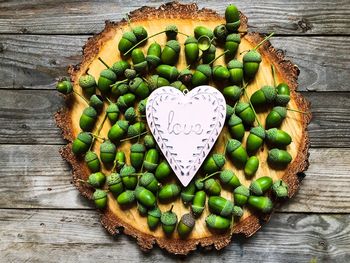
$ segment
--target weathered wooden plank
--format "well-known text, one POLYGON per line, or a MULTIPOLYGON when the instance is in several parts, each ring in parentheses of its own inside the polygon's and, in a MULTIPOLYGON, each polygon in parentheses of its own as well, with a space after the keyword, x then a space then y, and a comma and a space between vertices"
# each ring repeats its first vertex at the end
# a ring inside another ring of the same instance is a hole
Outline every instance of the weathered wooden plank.
MULTIPOLYGON (((0 76, 2 80, 0 84, 0 89, 54 89, 56 78, 61 75, 66 75, 66 65, 79 63, 81 59, 81 48, 84 44, 89 36, 66 36, 0 35, 0 76)), ((350 58, 347 52, 350 48, 350 38, 346 37, 312 37, 308 38, 300 37, 289 37, 287 38, 277 37, 272 40, 274 46, 286 52, 287 56, 300 67, 301 72, 299 80, 300 85, 299 90, 322 91, 350 91, 349 86, 345 84, 350 81, 350 76, 347 71, 350 66, 350 58)))
MULTIPOLYGON (((0 248, 3 261, 16 262, 32 261, 47 262, 54 262, 58 259, 62 262, 89 261, 93 258, 102 261, 112 260, 120 262, 176 262, 180 259, 157 248, 146 254, 141 251, 134 240, 123 235, 116 238, 109 236, 99 223, 98 216, 95 211, 39 210, 0 210, 0 230, 2 234, 0 248)), ((221 251, 207 251, 202 249, 191 254, 186 259, 192 262, 202 262, 205 255, 205 262, 223 262, 233 258, 242 262, 309 262, 313 259, 317 259, 317 262, 347 262, 350 255, 350 215, 321 215, 287 214, 275 213, 268 224, 264 225, 262 229, 252 237, 248 239, 234 236, 231 244, 221 251)))
MULTIPOLYGON (((103 21, 108 20, 119 20, 125 17, 127 13, 144 5, 157 7, 165 2, 158 0, 155 1, 135 0, 118 1, 114 2, 108 1, 92 1, 81 3, 81 1, 44 1, 37 0, 13 2, 9 1, 2 1, 0 4, 0 33, 7 33, 65 34, 74 34, 97 33, 103 28, 103 21)), ((256 28, 262 32, 267 32, 274 31, 281 34, 350 34, 349 23, 350 6, 349 1, 344 0, 330 1, 304 1, 300 0, 292 1, 285 0, 281 1, 274 0, 256 1, 246 1, 236 2, 239 9, 247 15, 252 29, 256 28)), ((211 0, 197 2, 200 8, 206 7, 213 9, 222 14, 223 14, 228 2, 223 2, 211 0)), ((192 3, 192 0, 183 0, 182 3, 192 3)))
MULTIPOLYGON (((0 127, 0 143, 11 144, 60 144, 64 143, 60 135, 60 131, 56 126, 53 117, 54 113, 63 105, 63 100, 56 91, 32 90, 0 90, 0 121, 2 125, 0 127)), ((348 110, 350 107, 350 98, 349 93, 326 93, 304 92, 303 94, 311 101, 312 105, 313 119, 309 127, 312 147, 350 147, 350 135, 348 131, 350 127, 350 115, 348 110)))
MULTIPOLYGON (((2 174, 2 179, 0 182, 0 208, 50 208, 93 209, 92 204, 80 196, 78 192, 71 183, 71 174, 70 169, 66 162, 61 158, 58 152, 60 146, 51 146, 45 145, 35 146, 27 145, 23 146, 5 145, 0 145, 0 174, 2 174)), ((321 212, 350 213, 350 195, 348 188, 350 181, 348 174, 350 167, 350 149, 311 149, 310 160, 311 164, 302 183, 300 190, 297 195, 277 210, 287 212, 321 212)))

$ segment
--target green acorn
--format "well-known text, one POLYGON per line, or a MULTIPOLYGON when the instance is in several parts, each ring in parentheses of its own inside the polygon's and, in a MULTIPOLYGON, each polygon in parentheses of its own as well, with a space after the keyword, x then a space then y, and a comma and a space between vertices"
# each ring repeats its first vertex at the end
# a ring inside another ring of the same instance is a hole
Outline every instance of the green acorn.
POLYGON ((277 196, 279 198, 284 198, 288 196, 288 185, 282 180, 278 180, 272 184, 272 189, 276 197, 277 196))
POLYGON ((168 202, 171 200, 173 200, 179 196, 181 189, 177 184, 169 184, 162 186, 160 190, 159 189, 158 197, 160 202, 168 202))
POLYGON ((266 118, 265 126, 267 128, 265 129, 276 128, 280 127, 284 119, 286 118, 287 112, 286 108, 279 106, 277 106, 273 108, 266 118))
POLYGON ((124 76, 124 73, 126 69, 130 69, 130 63, 124 60, 120 60, 116 62, 109 68, 117 75, 115 76, 120 77, 124 76))
POLYGON ((79 123, 80 128, 84 131, 91 131, 93 128, 95 124, 97 117, 97 112, 92 106, 85 108, 80 118, 79 123))
POLYGON ((244 168, 244 172, 247 177, 251 178, 255 174, 258 169, 259 165, 259 160, 256 156, 252 156, 247 160, 246 164, 244 168))
POLYGON ((170 236, 174 231, 176 227, 177 221, 178 220, 177 216, 173 211, 172 213, 171 208, 169 211, 165 212, 161 215, 161 219, 160 219, 164 233, 168 236, 170 236))
POLYGON ((117 99, 117 104, 120 109, 126 109, 134 105, 135 100, 136 98, 134 94, 130 93, 127 93, 121 96, 117 99))
POLYGON ((238 177, 237 177, 233 171, 229 170, 223 170, 220 174, 219 178, 222 184, 226 185, 234 189, 241 185, 241 184, 238 177))
POLYGON ((139 181, 139 185, 144 187, 154 193, 157 193, 160 184, 159 183, 155 177, 154 174, 147 172, 140 177, 139 181))
POLYGON ((254 107, 255 106, 260 106, 272 103, 275 99, 277 94, 275 88, 274 88, 270 86, 263 86, 262 88, 254 92, 251 97, 250 100, 254 107))
POLYGON ((82 154, 88 151, 92 142, 93 138, 91 134, 87 132, 80 132, 77 137, 73 142, 72 146, 72 150, 75 155, 82 154))
POLYGON ((266 137, 269 144, 271 145, 279 148, 288 146, 292 141, 292 139, 290 135, 286 132, 282 130, 275 128, 273 128, 266 131, 266 137))
POLYGON ((276 165, 280 165, 284 166, 289 164, 292 160, 292 158, 290 154, 286 151, 275 148, 273 149, 271 149, 268 154, 268 162, 271 164, 276 165))
POLYGON ((241 41, 240 36, 240 34, 229 34, 226 39, 225 46, 224 45, 224 50, 227 51, 225 55, 226 55, 227 58, 232 58, 236 55, 238 48, 239 45, 241 41))
POLYGON ((93 187, 96 188, 101 188, 104 184, 106 179, 105 175, 101 172, 97 172, 89 175, 87 182, 89 184, 93 187))
POLYGON ((174 40, 169 40, 166 44, 162 52, 161 56, 161 60, 163 64, 170 65, 175 65, 177 62, 179 57, 180 49, 180 45, 178 41, 174 40))
POLYGON ((117 173, 111 173, 107 178, 107 183, 109 191, 112 192, 114 196, 117 196, 122 193, 124 189, 120 175, 117 173))
POLYGON ((108 93, 111 89, 111 87, 110 86, 116 82, 117 78, 116 74, 110 69, 105 69, 101 71, 100 76, 98 80, 98 89, 104 94, 108 93))
POLYGON ((264 141, 265 137, 265 131, 261 126, 257 126, 252 128, 251 129, 247 139, 246 145, 246 149, 248 153, 255 153, 262 145, 264 141))
POLYGON ((137 42, 137 39, 134 33, 132 32, 125 32, 120 40, 118 44, 118 49, 122 55, 132 48, 137 42))
POLYGON ((154 149, 149 149, 146 154, 143 164, 143 167, 148 171, 152 171, 156 170, 157 166, 158 166, 159 158, 159 153, 156 149, 152 148, 154 149))
POLYGON ((216 180, 212 178, 205 180, 204 185, 204 189, 206 193, 210 196, 213 196, 220 195, 221 191, 221 187, 220 183, 216 180))
POLYGON ((116 147, 111 141, 107 140, 101 144, 100 147, 100 158, 102 162, 106 164, 111 163, 114 161, 116 154, 116 147))
POLYGON ((246 204, 248 200, 249 195, 250 197, 249 189, 243 185, 242 185, 238 187, 234 190, 234 203, 239 206, 242 206, 246 204))
POLYGON ((179 236, 184 239, 185 238, 190 234, 193 229, 195 224, 195 220, 193 216, 189 213, 187 213, 182 216, 178 224, 177 229, 179 236))
POLYGON ((116 164, 116 169, 119 171, 125 164, 126 156, 125 158, 125 153, 122 151, 117 151, 115 160, 116 164))
POLYGON ((107 193, 105 191, 98 189, 97 188, 93 194, 92 200, 93 199, 95 204, 98 209, 104 209, 106 207, 107 203, 107 193))
POLYGON ((196 188, 194 182, 189 183, 186 187, 182 189, 181 194, 181 198, 184 204, 188 204, 189 203, 193 200, 195 194, 196 188))
POLYGON ((158 180, 162 181, 166 179, 171 174, 172 170, 170 166, 166 160, 163 160, 157 167, 155 171, 155 176, 158 180))
POLYGON ((191 36, 189 36, 186 40, 184 44, 185 46, 185 53, 186 59, 188 64, 192 64, 196 62, 198 58, 199 54, 198 41, 197 39, 191 36))
POLYGON ((117 197, 117 201, 119 205, 125 206, 130 205, 134 203, 136 199, 135 194, 135 192, 130 190, 127 190, 123 192, 117 197))
POLYGON ((143 205, 148 208, 151 208, 155 206, 156 202, 156 198, 152 192, 145 188, 141 186, 138 186, 135 190, 135 196, 137 201, 143 205))
POLYGON ((146 60, 148 62, 149 66, 155 67, 159 65, 161 62, 161 47, 156 41, 149 46, 147 53, 146 60))
POLYGON ((73 86, 70 80, 67 79, 63 79, 59 81, 56 86, 57 91, 58 91, 63 94, 66 95, 71 93, 72 91, 73 93, 73 86))
POLYGON ((157 207, 153 208, 155 209, 149 210, 148 209, 147 222, 147 223, 150 229, 153 230, 157 227, 160 221, 161 216, 161 212, 159 208, 157 207))
POLYGON ((225 11, 226 27, 229 32, 237 32, 238 29, 240 25, 240 15, 238 10, 236 6, 231 4, 231 5, 228 6, 225 11))
POLYGON ((159 65, 156 69, 157 74, 162 77, 168 79, 166 80, 172 81, 176 79, 178 77, 179 73, 176 67, 174 66, 166 65, 162 64, 164 65, 159 65))
POLYGON ((191 71, 187 68, 186 68, 182 70, 181 71, 179 74, 178 79, 185 85, 190 85, 192 80, 193 75, 191 71))
POLYGON ((243 138, 245 134, 245 129, 241 118, 234 114, 232 114, 228 122, 228 128, 231 135, 233 139, 238 139, 236 140, 242 141, 243 138))
POLYGON ((209 209, 211 212, 224 217, 229 217, 232 215, 233 209, 233 203, 230 201, 222 197, 218 196, 211 196, 210 198, 209 196, 208 205, 209 209))
POLYGON ((129 80, 130 80, 134 79, 137 75, 137 71, 134 69, 126 69, 124 72, 125 77, 129 80))
POLYGON ((146 136, 145 134, 144 140, 144 144, 147 149, 154 148, 156 147, 156 143, 153 136, 149 134, 147 134, 146 136))
POLYGON ((216 49, 215 45, 211 44, 213 45, 210 45, 209 49, 208 49, 205 51, 203 51, 202 58, 202 63, 204 64, 208 64, 214 60, 215 59, 216 49))
POLYGON ((136 121, 138 116, 137 115, 136 111, 135 111, 134 107, 131 107, 127 109, 124 114, 125 120, 126 120, 131 123, 135 122, 136 121))
POLYGON ((109 104, 106 110, 107 116, 111 123, 111 124, 115 124, 118 119, 120 111, 119 112, 119 108, 117 104, 113 103, 112 103, 110 104, 109 104))
POLYGON ((205 220, 208 227, 215 230, 222 231, 227 229, 230 228, 231 224, 231 219, 228 219, 224 217, 218 216, 220 215, 211 214, 207 216, 205 220))
POLYGON ((130 162, 133 167, 138 170, 139 169, 140 169, 143 163, 144 153, 145 155, 146 150, 145 146, 142 144, 136 143, 130 146, 130 162))
POLYGON ((205 192, 201 190, 202 191, 197 191, 195 194, 191 208, 192 211, 195 216, 197 217, 201 215, 205 207, 206 198, 206 194, 205 192))
POLYGON ((88 151, 85 155, 85 161, 89 169, 92 173, 96 173, 96 172, 100 171, 100 161, 97 154, 96 153, 92 151, 88 151))
POLYGON ((204 188, 204 180, 203 182, 202 178, 199 178, 195 180, 195 183, 194 181, 197 190, 203 190, 204 188))
POLYGON ((234 86, 229 86, 224 88, 222 92, 228 102, 233 103, 234 103, 238 100, 239 100, 242 94, 242 89, 240 87, 233 85, 234 86))
POLYGON ((267 197, 263 196, 250 196, 248 199, 248 204, 255 209, 263 213, 268 213, 272 211, 273 205, 272 201, 267 197))
POLYGON ((82 89, 84 93, 87 97, 91 97, 94 93, 95 95, 97 84, 95 79, 92 75, 86 74, 87 75, 82 75, 79 79, 79 85, 82 89))
POLYGON ((220 170, 221 170, 225 163, 225 156, 221 154, 214 154, 209 156, 208 156, 204 162, 203 163, 202 167, 203 171, 207 174, 211 174, 220 170))
POLYGON ((216 26, 214 30, 214 35, 216 39, 217 40, 219 41, 217 42, 221 42, 221 43, 225 41, 228 34, 228 32, 226 26, 223 24, 216 26))
POLYGON ((135 174, 136 171, 134 167, 126 165, 125 165, 121 168, 120 173, 120 175, 122 179, 123 185, 128 189, 132 190, 136 187, 138 180, 137 176, 135 174))
POLYGON ((181 91, 183 91, 187 89, 187 88, 182 82, 178 80, 179 81, 176 81, 170 84, 170 86, 171 86, 181 91))
POLYGON ((245 125, 251 126, 254 124, 255 120, 255 115, 252 109, 248 103, 243 102, 239 101, 236 106, 236 109, 235 109, 237 116, 241 118, 245 125))
POLYGON ((148 36, 148 34, 146 30, 143 26, 137 26, 132 29, 132 30, 138 41, 140 41, 146 39, 148 36))
POLYGON ((235 59, 228 62, 230 63, 226 64, 230 74, 230 82, 233 84, 237 85, 241 85, 243 78, 243 64, 242 62, 235 59))
POLYGON ((148 208, 140 203, 138 201, 137 204, 137 209, 140 215, 142 216, 146 216, 148 211, 148 208))
POLYGON ((212 72, 213 74, 213 79, 217 81, 224 81, 230 78, 230 74, 228 70, 225 66, 219 65, 216 66, 215 65, 212 72))
POLYGON ((94 94, 90 97, 89 104, 89 106, 93 107, 96 111, 100 111, 103 107, 104 104, 102 96, 94 94))
POLYGON ((290 99, 290 91, 289 86, 285 83, 280 83, 276 88, 277 95, 275 100, 275 104, 282 106, 286 106, 289 103, 290 99))
POLYGON ((197 66, 196 70, 193 75, 192 80, 192 85, 195 87, 208 84, 209 81, 211 77, 211 67, 207 64, 201 64, 197 66))
POLYGON ((261 56, 259 52, 255 50, 249 50, 243 57, 243 66, 244 74, 247 79, 251 79, 254 78, 259 68, 261 61, 262 61, 261 56))
POLYGON ((255 195, 259 196, 264 194, 265 192, 271 188, 273 182, 271 177, 266 176, 262 176, 264 177, 261 177, 252 182, 251 183, 250 187, 250 191, 255 195))
POLYGON ((169 25, 167 26, 166 27, 165 32, 168 39, 176 39, 176 37, 178 33, 178 29, 176 25, 169 25))
POLYGON ((214 35, 213 31, 207 28, 207 27, 202 26, 198 26, 196 27, 195 27, 194 31, 194 35, 196 39, 198 39, 202 36, 206 36, 210 39, 213 39, 214 35))
POLYGON ((116 143, 120 143, 118 142, 125 136, 128 129, 129 125, 128 121, 123 120, 119 120, 111 127, 108 133, 108 138, 112 141, 116 143))
POLYGON ((234 217, 239 217, 239 218, 243 216, 244 212, 242 208, 239 206, 233 206, 233 213, 232 213, 234 217))
POLYGON ((147 67, 148 65, 145 56, 143 52, 140 48, 136 48, 132 50, 131 56, 133 64, 133 67, 136 71, 137 72, 142 74, 147 71, 147 67))
POLYGON ((149 85, 149 87, 151 91, 152 91, 160 87, 167 86, 170 84, 168 80, 164 78, 159 76, 160 75, 153 75, 148 79, 149 85))
POLYGON ((129 85, 130 87, 130 91, 140 98, 143 99, 147 97, 150 93, 148 85, 142 78, 137 77, 130 81, 129 85))
POLYGON ((137 122, 129 126, 127 133, 128 137, 134 137, 139 136, 145 131, 146 127, 144 123, 142 122, 137 122))
POLYGON ((127 94, 129 91, 129 85, 127 83, 123 82, 117 82, 111 86, 111 94, 116 97, 118 97, 122 95, 127 94))
POLYGON ((234 164, 238 166, 244 166, 247 161, 248 157, 246 150, 243 148, 242 143, 235 139, 229 139, 227 143, 226 150, 234 164))
POLYGON ((138 111, 139 113, 144 115, 146 111, 147 98, 145 99, 144 99, 140 101, 139 100, 138 107, 137 105, 138 111))

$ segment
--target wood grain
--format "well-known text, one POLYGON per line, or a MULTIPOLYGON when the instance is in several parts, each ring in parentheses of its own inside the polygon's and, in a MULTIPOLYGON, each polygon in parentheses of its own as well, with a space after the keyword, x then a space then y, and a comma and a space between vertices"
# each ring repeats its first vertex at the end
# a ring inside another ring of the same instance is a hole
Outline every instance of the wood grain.
MULTIPOLYGON (((67 74, 66 69, 69 64, 78 64, 81 60, 81 48, 90 36, 53 36, 31 35, 0 35, 0 76, 2 80, 0 84, 0 89, 54 89, 57 76, 64 76, 67 74)), ((274 37, 271 42, 277 48, 286 53, 287 57, 291 59, 300 69, 299 84, 299 90, 306 91, 350 91, 349 85, 345 85, 350 81, 350 74, 347 73, 350 66, 350 59, 346 52, 350 49, 350 38, 346 37, 298 37, 293 36, 289 37, 274 37)))
MULTIPOLYGON (((116 238, 108 235, 99 223, 97 214, 93 211, 47 210, 0 210, 0 230, 2 234, 0 246, 1 260, 5 262, 22 262, 27 261, 54 262, 58 259, 62 262, 91 261, 91 259, 98 259, 98 261, 139 262, 179 262, 180 258, 168 254, 158 248, 146 253, 140 251, 136 243, 131 241, 128 237, 123 235, 116 238)), ((317 262, 347 262, 350 255, 350 215, 322 215, 288 214, 276 213, 268 224, 264 225, 260 232, 248 239, 234 236, 231 244, 221 251, 213 251, 209 253, 205 250, 199 250, 189 255, 186 260, 193 262, 203 262, 204 256, 206 262, 225 262, 233 258, 242 262, 309 262, 313 259, 317 259, 317 262)))
MULTIPOLYGON (((96 0, 83 2, 79 1, 56 1, 52 0, 46 1, 34 0, 22 1, 1 1, 0 6, 0 33, 41 34, 76 34, 97 33, 103 29, 103 21, 108 20, 120 20, 129 12, 144 5, 157 7, 166 1, 155 0, 151 1, 141 0, 109 1, 100 1, 96 0)), ((350 34, 350 30, 348 26, 350 19, 350 2, 345 0, 327 1, 304 1, 300 0, 292 1, 284 0, 280 1, 274 0, 255 1, 254 0, 236 2, 238 8, 248 16, 250 28, 255 31, 268 32, 274 31, 279 34, 298 34, 302 35, 323 34, 350 34)), ((207 7, 223 14, 227 5, 225 1, 206 0, 197 2, 200 8, 207 7)), ((194 0, 183 0, 182 3, 192 3, 194 0)))

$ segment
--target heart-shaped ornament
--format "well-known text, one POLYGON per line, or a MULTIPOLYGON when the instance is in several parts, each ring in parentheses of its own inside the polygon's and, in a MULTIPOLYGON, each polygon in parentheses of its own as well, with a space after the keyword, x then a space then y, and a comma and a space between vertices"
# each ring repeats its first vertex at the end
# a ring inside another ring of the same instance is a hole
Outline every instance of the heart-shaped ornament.
POLYGON ((184 92, 172 87, 166 86, 157 89, 151 93, 147 101, 146 110, 146 114, 147 122, 152 133, 162 152, 178 178, 183 185, 187 186, 198 171, 217 139, 224 125, 226 113, 226 101, 222 94, 216 89, 210 86, 199 86, 190 91, 185 90, 184 92))

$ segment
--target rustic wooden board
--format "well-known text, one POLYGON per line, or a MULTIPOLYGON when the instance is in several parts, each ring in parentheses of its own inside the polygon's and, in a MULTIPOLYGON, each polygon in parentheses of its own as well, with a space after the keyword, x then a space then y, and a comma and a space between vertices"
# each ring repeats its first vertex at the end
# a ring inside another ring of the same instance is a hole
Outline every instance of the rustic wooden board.
MULTIPOLYGON (((115 261, 122 262, 179 262, 180 258, 172 256, 157 248, 149 253, 142 253, 135 242, 131 242, 127 236, 110 237, 98 223, 98 217, 94 211, 40 210, 15 210, 0 210, 0 232, 2 233, 0 247, 1 260, 5 262, 57 262, 57 258, 62 262, 84 262, 93 259, 103 262, 115 261)), ((204 250, 199 250, 189 255, 186 260, 194 262, 224 262, 235 260, 241 262, 309 262, 313 259, 317 259, 317 262, 330 262, 347 263, 350 255, 350 215, 323 215, 289 214, 277 213, 261 231, 249 239, 233 236, 234 241, 223 250, 209 253, 204 250)))
MULTIPOLYGON (((101 1, 97 0, 81 2, 82 1, 58 1, 23 0, 19 1, 1 1, 0 6, 0 33, 42 34, 75 34, 98 33, 103 29, 102 21, 107 20, 121 20, 127 13, 144 5, 157 7, 167 1, 155 0, 151 1, 139 0, 111 1, 101 1)), ((275 0, 251 1, 233 1, 250 19, 250 27, 261 32, 269 32, 273 30, 280 34, 300 34, 304 35, 319 34, 350 34, 349 24, 350 18, 350 2, 345 0, 327 1, 307 1, 299 0, 293 1, 283 0, 279 1, 275 0)), ((182 0, 182 3, 198 2, 199 8, 208 7, 222 14, 229 2, 224 1, 206 0, 202 1, 182 0)))
MULTIPOLYGON (((0 173, 3 177, 0 181, 0 208, 22 208, 75 209, 95 209, 92 203, 81 196, 72 184, 71 171, 69 166, 61 157, 58 152, 61 146, 49 145, 24 145, 20 146, 14 145, 0 145, 0 173)), ((331 149, 310 149, 310 166, 296 196, 285 204, 277 209, 277 211, 289 212, 336 213, 350 213, 350 195, 348 188, 350 181, 348 174, 350 167, 350 149, 329 148, 331 149)))
MULTIPOLYGON (((66 75, 66 69, 68 64, 76 64, 81 61, 81 48, 90 36, 34 35, 6 35, 0 35, 0 74, 2 81, 0 84, 0 89, 54 89, 57 76, 62 76, 66 75)), ((287 58, 290 58, 299 67, 301 72, 298 79, 300 91, 350 91, 349 85, 345 85, 350 81, 350 74, 347 73, 350 66, 350 61, 347 51, 350 50, 350 38, 345 36, 335 37, 316 36, 310 37, 302 37, 291 36, 287 37, 273 37, 271 41, 274 46, 286 52, 287 58)))

